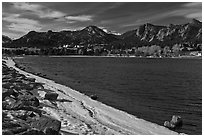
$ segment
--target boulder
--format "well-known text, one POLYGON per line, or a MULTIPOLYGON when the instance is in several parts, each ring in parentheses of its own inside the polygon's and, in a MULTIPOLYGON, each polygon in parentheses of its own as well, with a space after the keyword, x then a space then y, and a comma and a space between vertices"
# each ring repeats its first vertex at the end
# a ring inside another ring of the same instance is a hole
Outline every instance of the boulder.
POLYGON ((25 127, 15 127, 17 128, 12 128, 7 130, 13 133, 13 134, 17 134, 25 131, 29 129, 25 127))
POLYGON ((24 67, 19 68, 24 71, 25 70, 27 69, 24 67))
POLYGON ((44 97, 44 99, 51 100, 57 100, 58 94, 53 92, 51 93, 46 93, 44 97))
POLYGON ((59 132, 61 128, 61 122, 57 120, 43 115, 44 116, 42 116, 37 120, 32 121, 31 123, 31 127, 34 128, 35 128, 41 131, 46 131, 44 132, 49 133, 54 132, 59 134, 59 132))
POLYGON ((2 82, 7 82, 11 79, 13 78, 9 75, 3 75, 2 78, 2 82))
POLYGON ((40 74, 42 73, 38 72, 36 73, 35 74, 35 75, 40 76, 42 75, 40 74))
POLYGON ((21 133, 18 135, 45 135, 44 132, 34 129, 29 129, 29 130, 21 133))
POLYGON ((25 79, 31 82, 35 82, 35 78, 26 77, 28 78, 25 79))
POLYGON ((11 78, 7 81, 11 83, 12 83, 16 82, 16 78, 11 78))
POLYGON ((12 108, 15 110, 23 110, 32 111, 36 113, 37 113, 40 117, 42 113, 42 109, 41 111, 38 107, 26 106, 19 106, 21 107, 12 108))
POLYGON ((182 127, 183 123, 183 121, 181 117, 176 115, 173 115, 172 118, 173 119, 169 122, 171 123, 177 127, 179 128, 182 127))
POLYGON ((2 135, 13 135, 15 134, 11 131, 7 130, 2 130, 2 135))
POLYGON ((14 90, 12 89, 7 89, 3 88, 2 91, 2 100, 3 100, 8 96, 15 94, 14 90))
POLYGON ((27 114, 29 117, 33 117, 37 116, 36 113, 35 113, 32 111, 28 111, 27 114))
POLYGON ((182 127, 183 123, 182 118, 180 116, 174 115, 173 114, 171 121, 169 122, 170 121, 165 121, 164 124, 164 126, 172 130, 178 129, 182 127))
POLYGON ((12 83, 7 83, 9 82, 5 83, 2 83, 2 87, 7 89, 11 89, 12 83))
POLYGON ((2 123, 2 129, 6 129, 18 127, 21 127, 17 122, 7 121, 4 120, 2 123))
POLYGON ((164 126, 168 128, 173 130, 174 128, 175 130, 175 125, 174 125, 168 121, 165 121, 164 124, 164 126))
POLYGON ((18 111, 13 111, 15 112, 11 114, 17 118, 24 120, 26 120, 28 116, 27 112, 28 113, 26 110, 16 110, 18 111))
POLYGON ((33 89, 44 89, 43 84, 43 83, 36 82, 32 82, 31 81, 30 86, 32 86, 33 89))
POLYGON ((47 127, 44 129, 44 133, 47 135, 59 135, 59 131, 54 130, 52 127, 47 127))
POLYGON ((96 100, 98 99, 98 96, 96 95, 91 95, 91 97, 90 95, 91 99, 96 100))
POLYGON ((6 99, 5 97, 3 102, 2 100, 2 109, 5 110, 11 109, 12 107, 16 102, 16 100, 10 97, 6 97, 6 99))
POLYGON ((14 79, 17 75, 17 72, 16 71, 12 71, 11 74, 14 79))
POLYGON ((34 88, 34 84, 30 83, 26 84, 24 87, 24 89, 29 90, 33 90, 34 88))
POLYGON ((18 98, 17 102, 15 103, 15 107, 29 106, 38 107, 39 105, 39 100, 35 97, 31 95, 20 95, 18 98))

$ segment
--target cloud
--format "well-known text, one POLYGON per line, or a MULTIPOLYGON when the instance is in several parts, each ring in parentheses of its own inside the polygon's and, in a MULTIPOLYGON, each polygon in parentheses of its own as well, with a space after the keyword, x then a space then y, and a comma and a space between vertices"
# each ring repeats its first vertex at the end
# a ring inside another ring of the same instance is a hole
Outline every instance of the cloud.
POLYGON ((202 19, 202 3, 200 2, 196 2, 192 3, 188 3, 184 4, 180 7, 178 8, 180 9, 176 9, 166 13, 163 14, 166 14, 168 16, 184 16, 182 17, 193 19, 193 18, 197 19, 201 21, 202 19))
POLYGON ((182 6, 186 7, 197 7, 202 8, 202 3, 200 2, 190 2, 192 3, 187 3, 182 6))
POLYGON ((6 25, 8 29, 14 31, 19 32, 23 32, 25 33, 32 30, 39 31, 41 28, 41 26, 38 21, 32 19, 24 18, 20 17, 20 14, 8 14, 8 13, 3 15, 5 16, 1 19, 6 22, 11 23, 6 25))
POLYGON ((201 21, 202 19, 202 13, 200 12, 194 12, 196 13, 191 13, 185 16, 188 18, 195 18, 201 21))
POLYGON ((46 7, 41 5, 28 3, 20 2, 15 2, 17 3, 13 3, 14 8, 21 10, 23 10, 31 13, 32 14, 39 16, 41 18, 59 18, 65 16, 66 14, 62 12, 50 9, 46 7))
POLYGON ((35 30, 35 31, 39 31, 41 28, 42 27, 38 27, 30 24, 25 24, 21 23, 23 24, 15 23, 11 23, 13 24, 8 25, 8 29, 14 31, 23 32, 27 32, 35 30))
POLYGON ((171 11, 167 11, 162 13, 155 14, 150 16, 150 14, 148 17, 144 17, 136 20, 136 21, 132 23, 128 23, 121 26, 122 27, 127 27, 140 25, 148 22, 152 22, 162 19, 166 18, 171 17, 181 16, 189 19, 193 19, 194 18, 199 20, 202 21, 202 3, 196 2, 194 3, 188 3, 184 4, 180 7, 177 9, 172 9, 171 11))
POLYGON ((187 18, 194 18, 199 20, 202 21, 202 3, 200 2, 196 2, 192 3, 188 3, 183 5, 184 9, 182 11, 181 9, 179 13, 182 14, 187 18))
POLYGON ((38 21, 31 19, 26 18, 22 18, 21 19, 20 14, 5 14, 6 16, 1 19, 8 22, 13 22, 21 24, 28 24, 37 25, 38 23, 38 21))
POLYGON ((66 16, 65 19, 67 19, 68 23, 70 22, 73 23, 77 21, 82 22, 88 21, 92 21, 93 16, 89 15, 79 15, 77 16, 66 16))
POLYGON ((86 27, 76 26, 71 26, 69 27, 65 28, 67 29, 60 29, 63 30, 67 30, 76 31, 84 29, 86 27))

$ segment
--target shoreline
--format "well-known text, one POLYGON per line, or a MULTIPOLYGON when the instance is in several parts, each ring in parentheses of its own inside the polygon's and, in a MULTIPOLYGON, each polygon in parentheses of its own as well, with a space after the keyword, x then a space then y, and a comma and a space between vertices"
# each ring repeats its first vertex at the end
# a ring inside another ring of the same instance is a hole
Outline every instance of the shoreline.
MULTIPOLYGON (((21 70, 15 67, 14 61, 10 59, 8 62, 8 65, 13 68, 20 72, 20 73, 30 77, 35 78, 37 82, 44 83, 44 88, 54 91, 59 95, 59 99, 64 99, 72 102, 54 102, 57 104, 57 108, 55 109, 48 107, 43 108, 46 112, 51 114, 55 118, 62 122, 62 127, 61 132, 66 131, 75 134, 126 134, 124 135, 133 134, 163 134, 161 135, 168 134, 166 135, 175 134, 179 134, 175 132, 168 129, 164 127, 138 118, 125 112, 106 105, 99 102, 91 99, 87 96, 81 93, 66 86, 59 84, 55 83, 53 80, 49 80, 21 70), (69 126, 64 126, 63 123, 67 122, 69 126), (76 118, 71 118, 74 116, 76 118), (69 128, 72 127, 72 129, 69 128)), ((42 96, 45 94, 42 90, 37 92, 42 96)))

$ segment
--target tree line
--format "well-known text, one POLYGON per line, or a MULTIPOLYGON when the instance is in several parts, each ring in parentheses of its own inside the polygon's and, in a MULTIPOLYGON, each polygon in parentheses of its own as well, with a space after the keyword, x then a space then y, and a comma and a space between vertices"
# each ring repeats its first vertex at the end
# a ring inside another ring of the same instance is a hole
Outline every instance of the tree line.
POLYGON ((13 48, 11 49, 7 48, 3 48, 2 51, 3 54, 16 55, 88 55, 101 56, 101 55, 105 56, 109 54, 129 55, 142 56, 146 57, 147 56, 153 56, 157 57, 161 56, 165 57, 174 56, 179 56, 182 52, 195 51, 201 51, 201 45, 197 47, 199 47, 200 48, 192 49, 187 48, 187 46, 180 44, 174 44, 171 48, 168 46, 166 46, 162 48, 160 46, 156 45, 147 46, 137 47, 133 47, 129 49, 109 49, 111 50, 106 49, 106 47, 97 46, 78 48, 66 48, 60 47, 56 48, 40 48, 42 49, 36 48, 13 48))

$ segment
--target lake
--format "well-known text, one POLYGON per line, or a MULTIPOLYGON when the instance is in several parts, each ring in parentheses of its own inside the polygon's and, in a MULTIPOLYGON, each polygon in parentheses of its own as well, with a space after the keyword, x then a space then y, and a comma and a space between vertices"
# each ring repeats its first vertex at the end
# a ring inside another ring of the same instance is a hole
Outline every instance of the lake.
POLYGON ((90 95, 95 94, 99 97, 98 100, 99 101, 116 108, 127 112, 140 118, 162 125, 167 120, 171 120, 172 115, 180 115, 183 119, 183 128, 177 131, 189 134, 202 134, 202 59, 196 59, 187 58, 182 59, 162 58, 118 58, 96 57, 49 57, 27 56, 28 57, 16 59, 17 62, 24 65, 29 72, 40 72, 50 79, 52 79, 57 82, 68 86, 90 96, 90 95))

